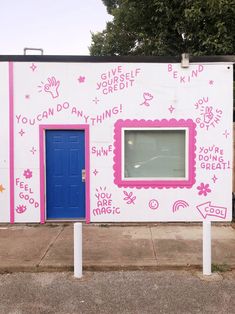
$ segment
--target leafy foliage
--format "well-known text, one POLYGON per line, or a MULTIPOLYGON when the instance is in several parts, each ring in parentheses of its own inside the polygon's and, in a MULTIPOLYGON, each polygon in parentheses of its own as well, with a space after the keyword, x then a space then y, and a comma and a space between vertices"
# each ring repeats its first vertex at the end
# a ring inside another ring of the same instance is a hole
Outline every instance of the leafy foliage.
POLYGON ((113 15, 113 21, 107 23, 106 28, 103 32, 96 33, 92 33, 92 43, 90 49, 90 55, 176 55, 184 52, 188 52, 195 55, 205 55, 234 54, 234 43, 235 25, 234 21, 235 13, 235 0, 138 0, 102 0, 106 7, 109 14, 113 15))

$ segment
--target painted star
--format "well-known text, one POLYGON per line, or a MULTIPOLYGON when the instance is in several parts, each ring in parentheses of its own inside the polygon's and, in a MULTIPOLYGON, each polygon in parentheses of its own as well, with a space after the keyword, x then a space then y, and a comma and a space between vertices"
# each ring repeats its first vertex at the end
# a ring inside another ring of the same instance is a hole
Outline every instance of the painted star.
POLYGON ((30 99, 30 95, 26 94, 28 95, 25 95, 25 99, 30 99))
POLYGON ((32 64, 30 67, 34 73, 35 69, 36 71, 37 66, 33 63, 32 64))
POLYGON ((98 100, 96 96, 95 99, 92 101, 95 102, 96 105, 99 101, 99 98, 98 100))
POLYGON ((18 133, 22 136, 25 134, 24 130, 22 128, 18 133))
POLYGON ((33 148, 29 151, 34 155, 37 150, 33 147, 31 147, 33 148))
POLYGON ((78 79, 79 83, 84 83, 85 81, 85 77, 84 76, 80 76, 78 79))
POLYGON ((0 188, 0 192, 2 193, 5 189, 1 183, 0 188))
POLYGON ((99 173, 98 172, 96 168, 93 172, 93 173, 95 176, 99 173))
POLYGON ((175 109, 172 105, 167 109, 170 111, 171 115, 175 109))
POLYGON ((216 179, 217 180, 219 179, 214 175, 212 178, 213 182, 216 183, 216 179))
POLYGON ((226 131, 222 134, 226 137, 227 140, 227 137, 231 134, 227 132, 229 131, 225 130, 226 131))
POLYGON ((213 85, 214 83, 213 79, 212 81, 211 79, 209 82, 209 85, 213 85))

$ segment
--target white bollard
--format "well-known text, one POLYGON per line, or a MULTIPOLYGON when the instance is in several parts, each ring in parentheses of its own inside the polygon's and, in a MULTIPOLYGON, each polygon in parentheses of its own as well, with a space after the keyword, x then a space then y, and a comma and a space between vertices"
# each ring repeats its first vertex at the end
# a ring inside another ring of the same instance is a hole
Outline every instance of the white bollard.
POLYGON ((82 223, 75 223, 74 226, 74 277, 79 278, 83 277, 82 276, 82 223))
POLYGON ((211 275, 211 222, 209 221, 203 221, 203 275, 211 275))

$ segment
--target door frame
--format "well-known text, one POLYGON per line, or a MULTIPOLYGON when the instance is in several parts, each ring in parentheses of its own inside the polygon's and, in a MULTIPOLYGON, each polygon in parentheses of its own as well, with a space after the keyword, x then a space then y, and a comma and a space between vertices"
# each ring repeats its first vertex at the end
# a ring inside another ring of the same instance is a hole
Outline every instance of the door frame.
POLYGON ((46 133, 47 130, 83 130, 85 134, 85 169, 86 173, 85 184, 85 219, 86 223, 90 223, 90 152, 89 129, 89 125, 83 124, 70 124, 72 125, 56 124, 46 125, 42 124, 44 125, 39 125, 39 145, 40 167, 40 223, 46 223, 46 151, 45 147, 46 133))

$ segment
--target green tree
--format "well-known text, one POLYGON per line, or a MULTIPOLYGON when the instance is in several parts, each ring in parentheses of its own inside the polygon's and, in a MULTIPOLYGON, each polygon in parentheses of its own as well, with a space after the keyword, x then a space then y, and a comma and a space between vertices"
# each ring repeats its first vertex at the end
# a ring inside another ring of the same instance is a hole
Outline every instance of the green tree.
POLYGON ((113 15, 113 22, 108 22, 104 31, 97 33, 92 33, 92 42, 90 48, 90 55, 178 55, 185 51, 195 55, 217 55, 234 54, 235 14, 235 0, 129 0, 102 0, 106 7, 109 14, 113 15))

